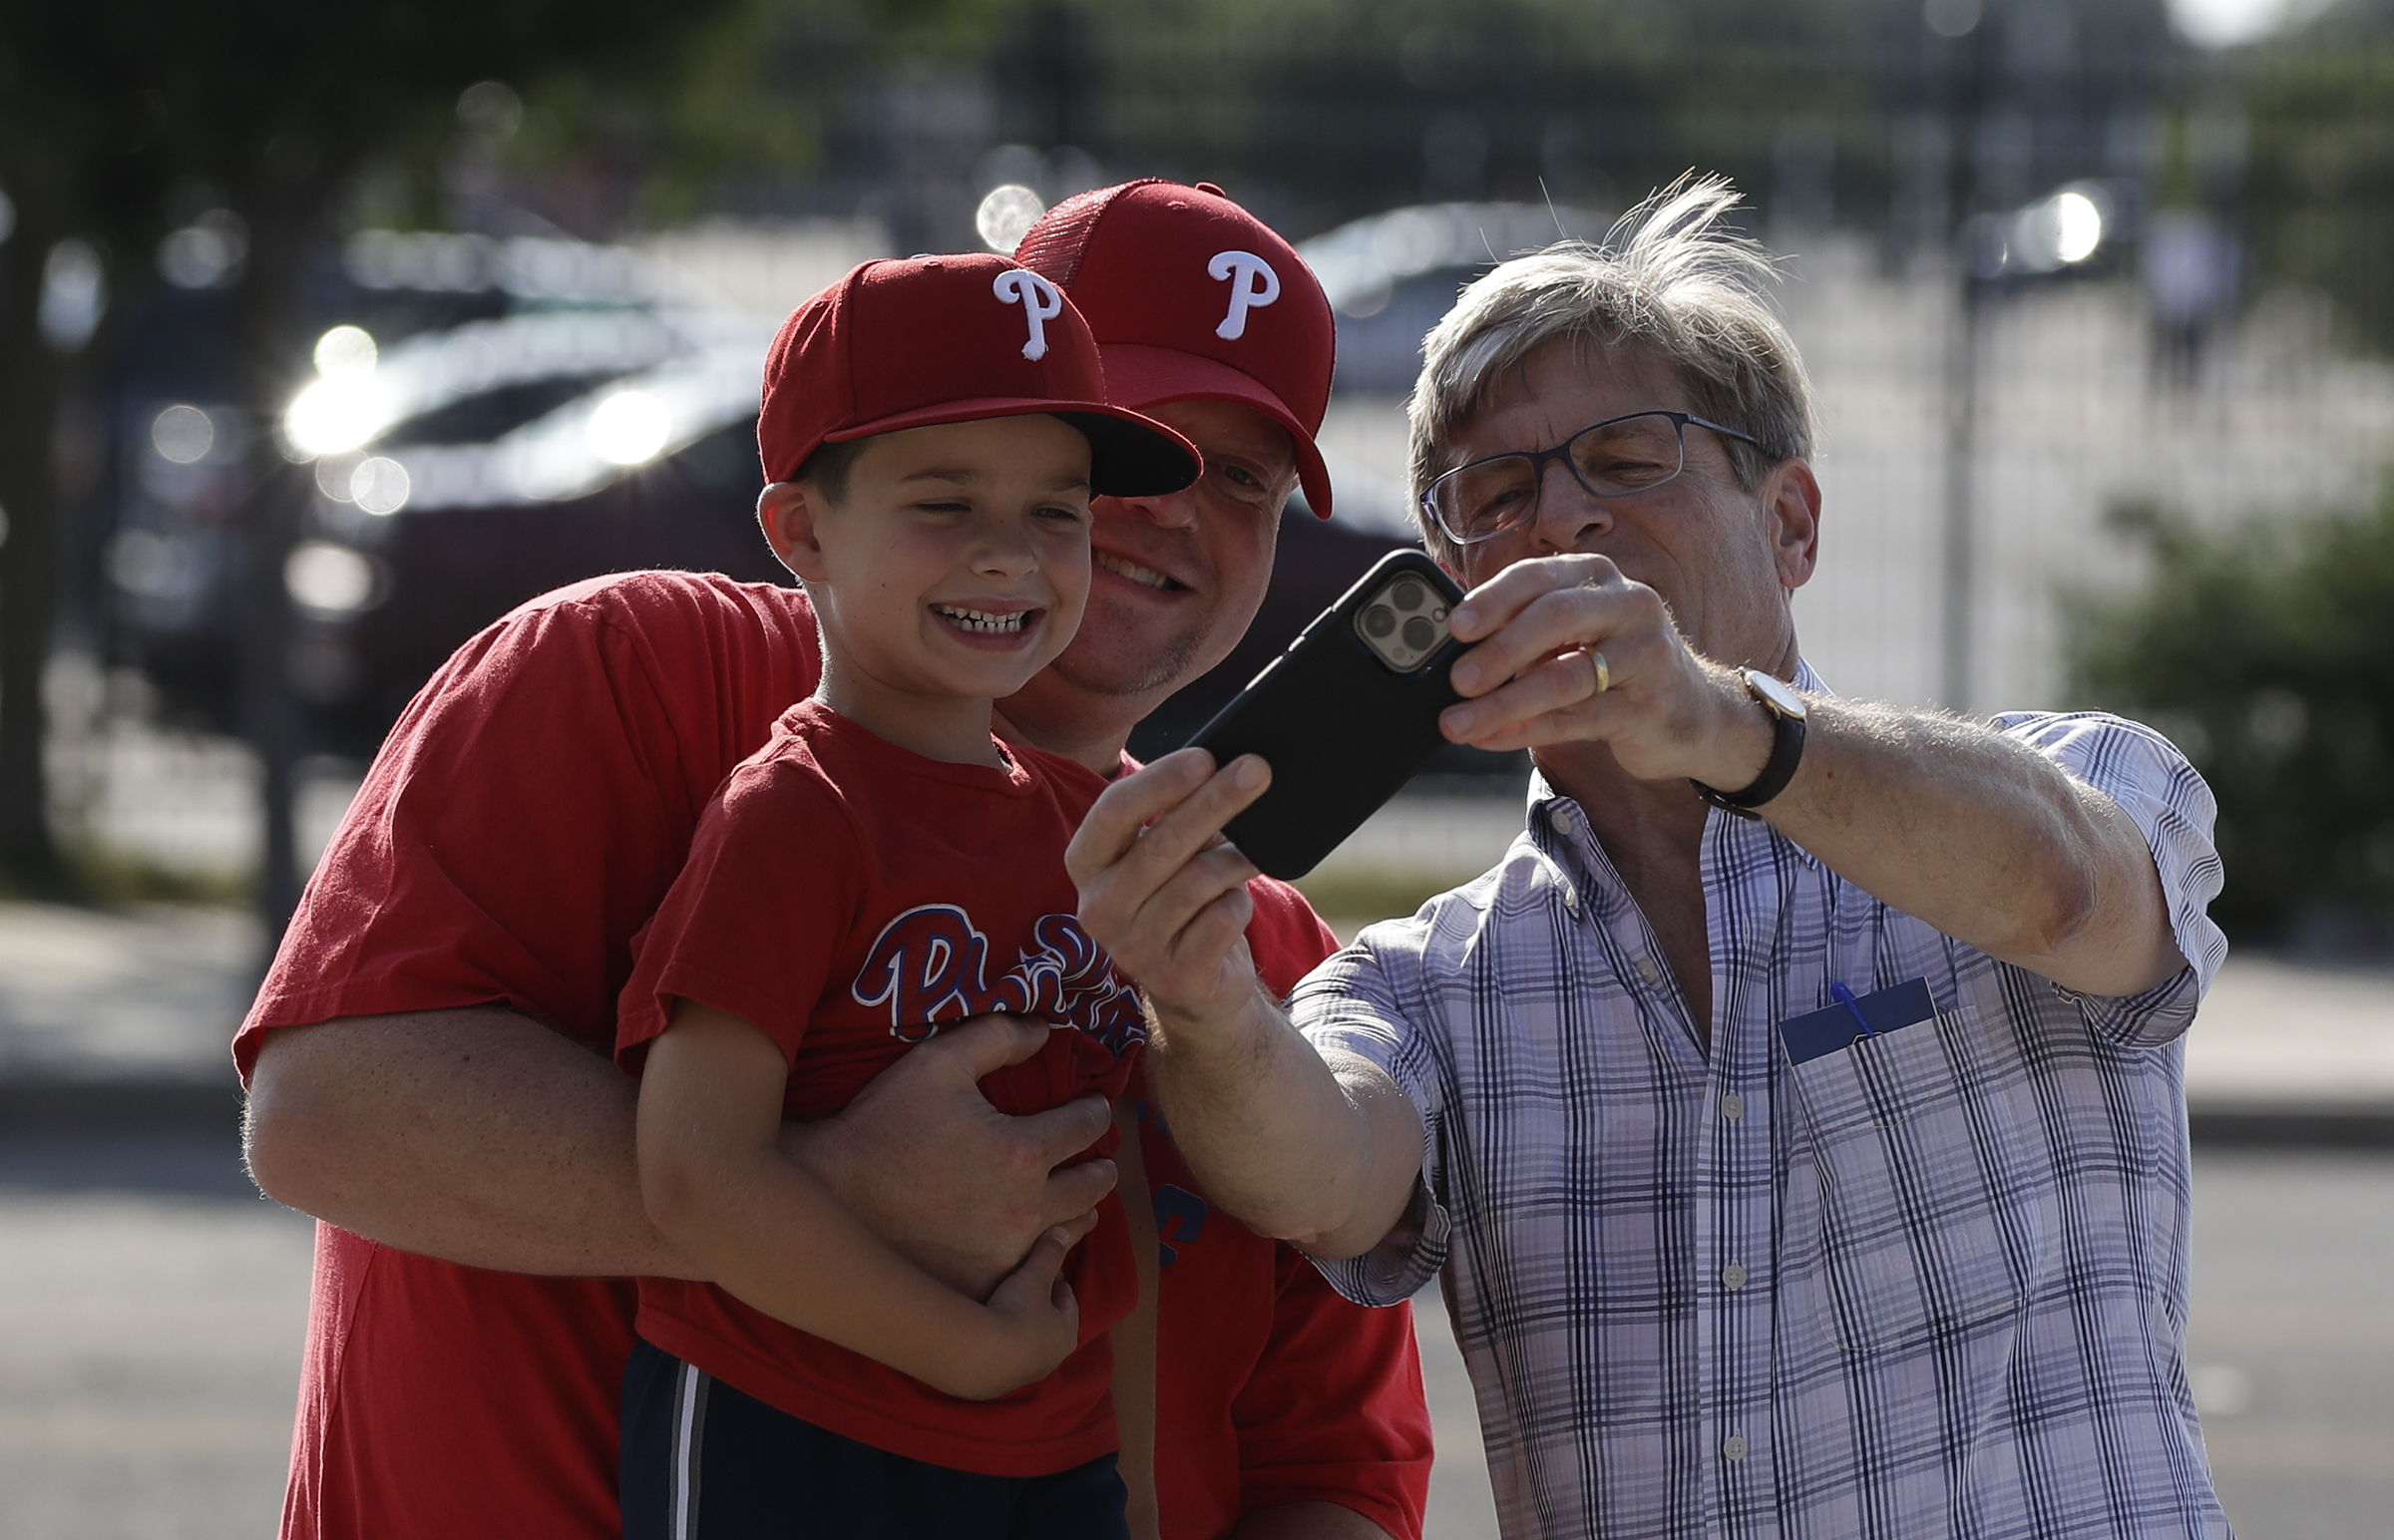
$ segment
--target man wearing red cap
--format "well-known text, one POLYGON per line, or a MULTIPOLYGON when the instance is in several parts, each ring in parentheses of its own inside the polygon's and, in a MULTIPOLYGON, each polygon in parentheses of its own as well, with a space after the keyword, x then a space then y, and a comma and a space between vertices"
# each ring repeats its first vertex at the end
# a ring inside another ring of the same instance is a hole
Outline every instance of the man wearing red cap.
MULTIPOLYGON (((815 623, 800 594, 690 575, 649 574, 584 583, 524 607, 468 645, 409 708, 322 863, 235 1049, 252 1082, 252 1165, 269 1193, 323 1217, 285 1535, 614 1534, 616 1413, 631 1337, 631 1276, 696 1276, 641 1211, 632 1171, 631 1086, 602 1061, 636 932, 678 872, 699 812, 723 777, 816 682, 815 623)), ((1108 396, 1179 429, 1206 455, 1199 486, 1167 497, 1098 500, 1088 614, 1071 648, 998 711, 1005 734, 1110 771, 1133 724, 1233 646, 1262 600, 1281 504, 1301 475, 1318 513, 1329 505, 1312 442, 1330 388, 1332 319, 1318 286, 1286 243, 1215 192, 1146 182, 1069 200, 1033 229, 1021 252, 1085 311, 1114 379, 1108 396)), ((1134 1493, 1151 1449, 1153 1502, 1163 1536, 1417 1534, 1429 1451, 1408 1322, 1345 1308, 1302 1260, 1214 1214, 1158 1128, 1121 1150, 1134 1227, 1152 1210, 1160 1277, 1148 1355, 1136 1320, 1114 1342, 1131 1379, 1152 1364, 1152 1425, 1139 1395, 1115 1392, 1134 1493)), ((996 1276, 1050 1225, 1089 1210, 1112 1176, 1107 1162, 1056 1168, 1104 1129, 1103 1105, 1081 1101, 1020 1122, 998 1118, 974 1088, 984 1074, 1036 1052, 1045 1030, 988 1019, 940 1033, 824 1124, 790 1127, 787 1143, 882 1238, 940 1277, 996 1276)), ((1311 923, 1310 956, 1258 945, 1264 979, 1277 993, 1329 947, 1317 921, 1259 896, 1259 925, 1287 938, 1311 923)))

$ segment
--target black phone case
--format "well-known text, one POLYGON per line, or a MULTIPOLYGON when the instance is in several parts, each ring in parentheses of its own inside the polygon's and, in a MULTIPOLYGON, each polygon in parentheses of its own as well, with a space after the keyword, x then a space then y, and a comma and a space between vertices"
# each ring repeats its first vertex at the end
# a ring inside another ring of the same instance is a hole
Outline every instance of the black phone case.
POLYGON ((1261 872, 1285 880, 1304 876, 1401 788, 1441 744, 1437 714, 1459 698, 1447 679, 1451 664, 1465 647, 1449 635, 1413 669, 1397 674, 1356 634, 1355 614, 1399 573, 1418 578, 1440 594, 1450 609, 1463 591, 1422 552, 1397 550, 1381 561, 1190 740, 1224 764, 1245 753, 1259 754, 1271 767, 1274 780, 1261 798, 1227 825, 1226 834, 1261 872))

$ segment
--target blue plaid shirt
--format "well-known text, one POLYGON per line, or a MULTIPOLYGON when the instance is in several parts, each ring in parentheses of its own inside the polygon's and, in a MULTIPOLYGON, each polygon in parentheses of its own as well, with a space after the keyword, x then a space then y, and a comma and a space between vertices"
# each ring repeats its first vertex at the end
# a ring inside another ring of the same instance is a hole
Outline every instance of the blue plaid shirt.
POLYGON ((2107 715, 2014 714, 1995 722, 2115 797, 2149 838, 2188 970, 2145 996, 2090 998, 1984 955, 1880 904, 1763 823, 1713 813, 1702 839, 1715 1004, 1709 1051, 1646 924, 1573 803, 1533 780, 1528 827, 1496 869, 1402 921, 1373 927, 1299 988, 1292 1008, 1311 1038, 1377 1062, 1404 1089, 1426 1123, 1423 1184, 1407 1222, 1370 1255, 1323 1269, 1354 1300, 1390 1305, 1439 1273, 1471 1373, 1506 1536, 1887 1538, 2224 1537, 2183 1365, 2189 1278, 2189 1161, 2179 1040, 2226 948, 2203 911, 2219 885, 2207 788, 2162 737, 2107 715), (1778 1023, 1831 1004, 1832 980, 1863 993, 1924 978, 1936 1015, 1792 1066, 1778 1023))

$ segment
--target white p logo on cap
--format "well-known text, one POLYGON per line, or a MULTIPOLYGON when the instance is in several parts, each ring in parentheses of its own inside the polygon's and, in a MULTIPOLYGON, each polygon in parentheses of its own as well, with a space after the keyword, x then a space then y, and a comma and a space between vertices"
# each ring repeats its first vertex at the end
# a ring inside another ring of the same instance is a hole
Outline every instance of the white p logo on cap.
POLYGON ((1012 268, 998 273, 994 284, 994 292, 1001 302, 1022 304, 1027 324, 1027 339, 1020 353, 1026 360, 1037 361, 1048 351, 1044 331, 1044 322, 1062 313, 1063 298, 1056 286, 1038 274, 1022 268, 1012 268))
POLYGON ((1236 340, 1243 336, 1250 308, 1269 306, 1281 296, 1281 283, 1275 270, 1263 258, 1248 252, 1234 249, 1217 252, 1209 261, 1207 270, 1212 279, 1232 282, 1230 305, 1215 334, 1225 340, 1236 340))

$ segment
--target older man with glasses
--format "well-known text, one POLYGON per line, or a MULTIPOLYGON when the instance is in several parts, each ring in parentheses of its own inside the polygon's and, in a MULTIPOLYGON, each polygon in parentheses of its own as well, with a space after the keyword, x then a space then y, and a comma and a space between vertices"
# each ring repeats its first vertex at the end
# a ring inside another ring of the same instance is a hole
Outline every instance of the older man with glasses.
POLYGON ((1227 1209, 1314 1254, 1341 1291, 1365 1303, 1400 1302, 1441 1271, 1476 1386, 1507 1535, 2224 1536, 2187 1383, 2188 1157, 2179 1042, 2225 948, 2203 911, 2219 884, 2206 788, 2161 736, 2109 715, 2014 712, 1983 721, 1839 700, 1801 661, 1790 597, 1814 572, 1822 497, 1811 470, 1810 392, 1792 343, 1761 297, 1769 259, 1722 227, 1734 195, 1706 181, 1657 195, 1598 249, 1571 245, 1497 266, 1430 335, 1412 409, 1414 475, 1429 547, 1466 583, 1451 739, 1533 752, 1529 826, 1494 870, 1404 920, 1375 927, 1303 984, 1285 1016, 1257 992, 1238 945, 1244 864, 1212 834, 1267 781, 1263 766, 1176 755, 1108 791, 1074 847, 1085 920, 1153 998, 1152 1075, 1183 1150, 1227 1209))

